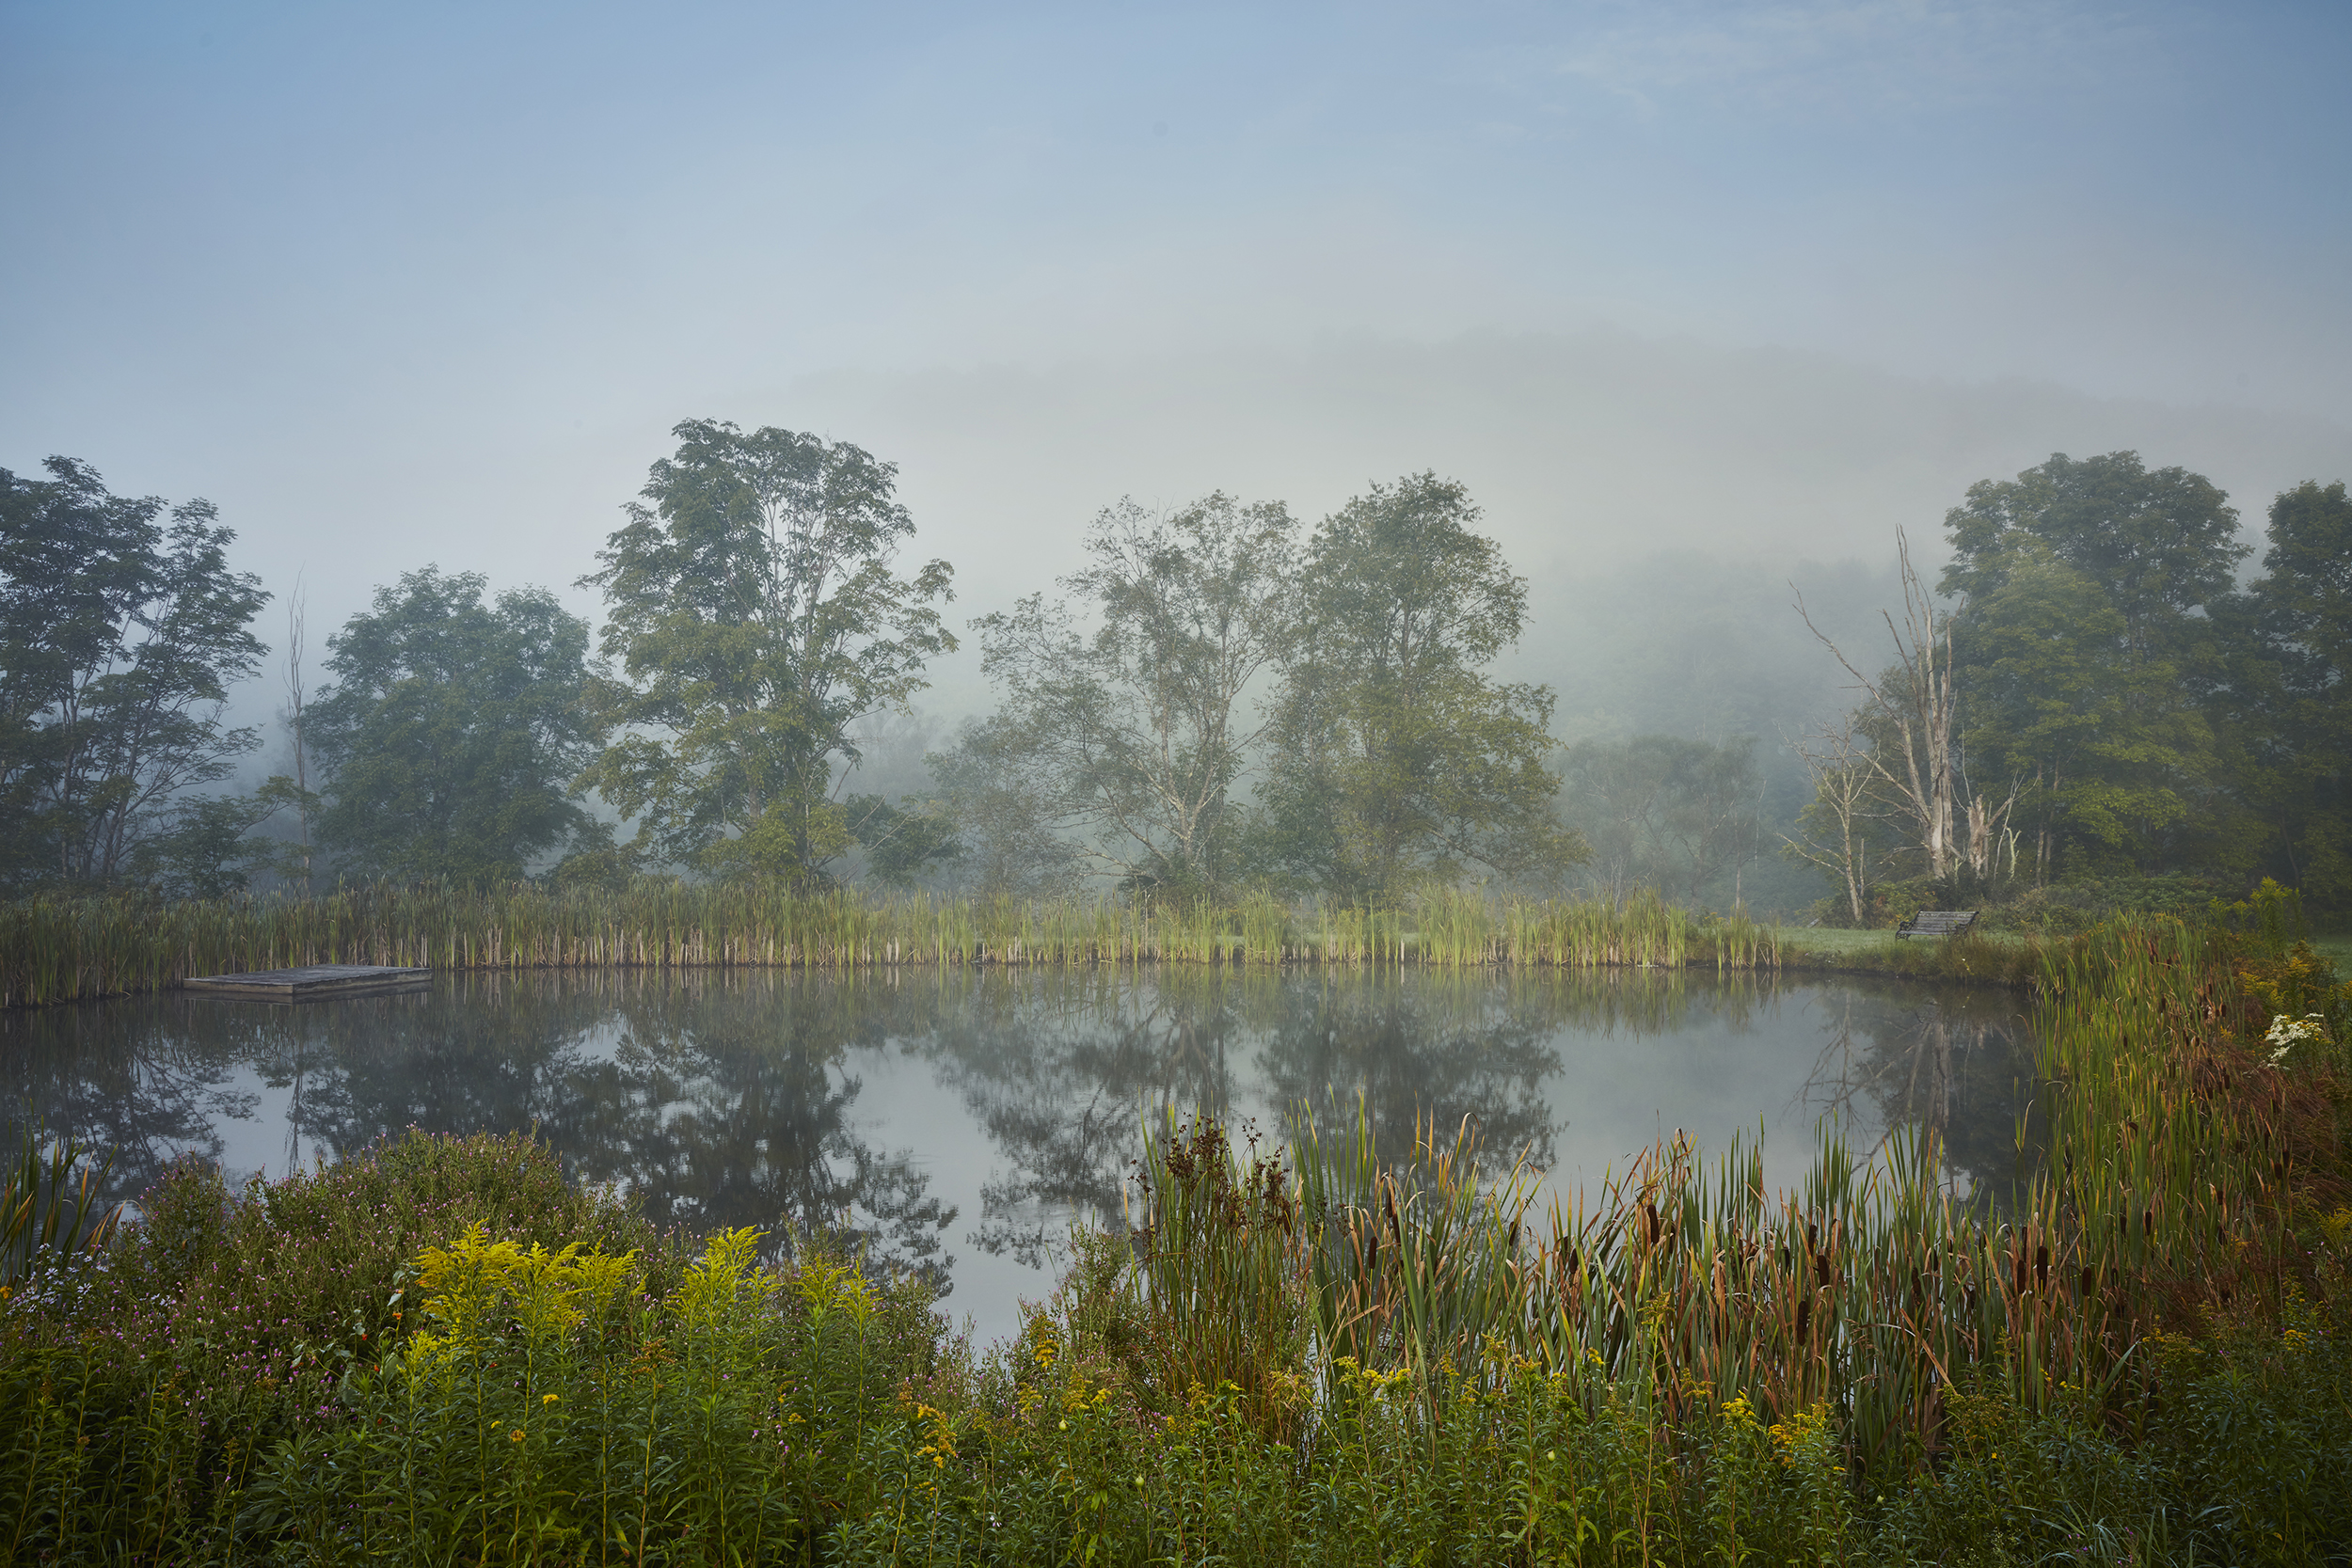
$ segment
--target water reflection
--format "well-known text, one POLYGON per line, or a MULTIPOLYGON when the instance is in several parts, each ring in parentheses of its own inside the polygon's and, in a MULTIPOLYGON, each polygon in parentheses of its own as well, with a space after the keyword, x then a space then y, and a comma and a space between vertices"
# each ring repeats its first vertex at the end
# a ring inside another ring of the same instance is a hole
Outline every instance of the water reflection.
POLYGON ((2036 1046, 2015 993, 1988 988, 1880 985, 1840 987, 1822 1006, 1825 1038, 1800 1098, 1816 1115, 1836 1115, 1847 1126, 1877 1130, 1866 1148, 1873 1151, 1899 1129, 1933 1129, 1942 1142, 1947 1172, 1963 1190, 1998 1201, 2020 1175, 2020 1144, 2029 1150, 2038 1144, 2038 1124, 2032 1117, 2036 1046))
POLYGON ((1004 1292, 1050 1258, 1072 1223, 1113 1220, 1145 1116, 1200 1107, 1274 1136, 1292 1108, 1351 1117, 1360 1095, 1384 1148, 1401 1154, 1422 1118, 1448 1130, 1469 1117, 1486 1146, 1580 1181, 1677 1127, 1715 1145, 1765 1121, 1787 1152, 1808 1155, 1815 1118, 1834 1113, 1866 1148, 1901 1126, 1941 1132, 1957 1188, 1998 1190, 2010 1181, 2033 1053, 2015 993, 1869 982, 1774 986, 1756 978, 1661 974, 1486 975, 1288 974, 1197 967, 1179 971, 937 972, 840 977, 768 972, 447 977, 428 992, 286 1007, 172 995, 0 1015, 0 1058, 50 1128, 115 1149, 114 1196, 135 1196, 171 1158, 188 1153, 243 1171, 343 1154, 413 1125, 438 1131, 537 1129, 583 1180, 628 1185, 661 1224, 850 1228, 879 1264, 1004 1292))

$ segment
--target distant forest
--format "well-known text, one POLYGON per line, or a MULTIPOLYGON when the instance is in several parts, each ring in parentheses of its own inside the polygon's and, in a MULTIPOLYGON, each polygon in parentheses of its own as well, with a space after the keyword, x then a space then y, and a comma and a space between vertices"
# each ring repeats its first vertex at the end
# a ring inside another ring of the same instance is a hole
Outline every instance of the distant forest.
POLYGON ((1949 563, 1931 581, 1891 529, 1887 568, 1801 566, 1785 580, 1717 561, 1667 559, 1555 596, 1541 618, 1463 485, 1428 472, 1373 486, 1310 527, 1279 502, 1214 495, 1166 512, 1121 501, 1091 521, 1080 568, 994 613, 950 625, 951 563, 920 558, 892 466, 853 446, 790 431, 690 420, 580 582, 604 596, 595 628, 539 586, 495 590, 479 573, 420 566, 310 649, 298 608, 274 652, 256 630, 269 601, 211 504, 115 496, 87 462, 53 457, 39 479, 0 471, 0 893, 146 891, 167 898, 310 892, 347 879, 615 887, 644 875, 1030 896, 1095 891, 1222 900, 1251 890, 1382 905, 1435 884, 1614 897, 1652 886, 1676 902, 1875 926, 1931 904, 1970 902, 2046 927, 2124 907, 2186 907, 2276 878, 2325 911, 2352 909, 2352 504, 2341 481, 2279 494, 2259 546, 2216 485, 2122 451, 1973 484, 1944 519, 1949 563), (995 706, 952 728, 914 707, 929 664, 977 638, 995 706), (232 687, 282 682, 277 771, 249 790, 264 734, 227 721, 232 687))

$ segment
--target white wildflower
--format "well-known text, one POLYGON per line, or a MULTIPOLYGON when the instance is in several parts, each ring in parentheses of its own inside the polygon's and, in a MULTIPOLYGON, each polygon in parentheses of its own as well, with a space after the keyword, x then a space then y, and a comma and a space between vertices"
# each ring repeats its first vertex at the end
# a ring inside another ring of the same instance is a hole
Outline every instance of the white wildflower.
POLYGON ((2272 1065, 2280 1065, 2294 1045, 2325 1038, 2325 1019, 2323 1014, 2311 1013, 2298 1020, 2289 1015, 2276 1015, 2265 1037, 2265 1043, 2273 1048, 2268 1058, 2272 1065))

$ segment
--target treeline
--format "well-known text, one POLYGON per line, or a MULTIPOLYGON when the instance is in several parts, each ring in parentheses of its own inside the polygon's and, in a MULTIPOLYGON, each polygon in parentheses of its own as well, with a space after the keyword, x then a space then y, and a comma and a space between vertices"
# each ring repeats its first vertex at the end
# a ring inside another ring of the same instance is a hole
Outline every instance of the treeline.
POLYGON ((2306 483, 2274 499, 2260 575, 2242 584, 2237 574, 2253 547, 2241 539, 2237 513, 2211 482, 2178 467, 2148 470, 2134 452, 2074 461, 2061 454, 2010 481, 1979 483, 1946 518, 1952 558, 1931 594, 1904 558, 1904 610, 1888 620, 1895 662, 1882 670, 1856 648, 1837 649, 1862 699, 1851 713, 1816 728, 1797 743, 1816 788, 1786 849, 1831 876, 1845 915, 1863 925, 1888 905, 2019 895, 2049 906, 2052 884, 2141 884, 2139 898, 2179 896, 2183 879, 2226 893, 2265 875, 2300 889, 2317 905, 2342 910, 2352 895, 2352 503, 2343 483, 2306 483))
POLYGON ((286 768, 249 795, 216 793, 262 736, 225 721, 229 689, 263 673, 259 581, 228 566, 231 535, 207 505, 113 497, 87 465, 53 458, 44 480, 0 473, 0 890, 150 888, 167 896, 216 896, 257 886, 313 894, 341 880, 618 890, 646 873, 815 889, 847 881, 1030 899, 1106 888, 1170 902, 1271 896, 1382 907, 1473 881, 1507 896, 1623 895, 1646 885, 1691 903, 1738 904, 1746 870, 1772 847, 1827 875, 1839 918, 1868 925, 1927 901, 2165 875, 2227 893, 2271 874, 2331 904, 2352 894, 2344 810, 2352 508, 2342 486, 2304 485, 2274 505, 2265 575, 2241 588, 2236 515, 2205 480, 2120 453, 1977 485, 1947 520, 1955 556, 1935 594, 1915 577, 1894 656, 1838 647, 1864 695, 1855 712, 1790 738, 1812 782, 1801 816, 1768 810, 1755 736, 1556 742, 1552 688, 1493 673, 1528 625, 1528 595, 1461 485, 1426 472, 1372 487, 1315 525, 1221 494, 1161 514, 1124 501, 1093 520, 1078 571, 969 626, 1000 702, 931 752, 895 794, 856 788, 878 721, 908 710, 931 660, 956 648, 949 563, 900 564, 915 534, 888 464, 846 442, 690 420, 596 559, 606 617, 596 632, 542 588, 493 593, 481 575, 421 567, 326 638, 325 685, 306 689, 299 607, 284 649, 286 768))

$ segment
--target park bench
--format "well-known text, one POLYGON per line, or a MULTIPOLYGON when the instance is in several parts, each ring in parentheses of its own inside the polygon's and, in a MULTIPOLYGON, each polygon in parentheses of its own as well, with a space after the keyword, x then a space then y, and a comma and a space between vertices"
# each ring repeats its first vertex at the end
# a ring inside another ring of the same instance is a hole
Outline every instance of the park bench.
POLYGON ((1978 917, 1978 910, 1963 911, 1924 911, 1899 924, 1896 932, 1898 939, 1917 935, 1949 937, 1963 933, 1972 927, 1978 917))

